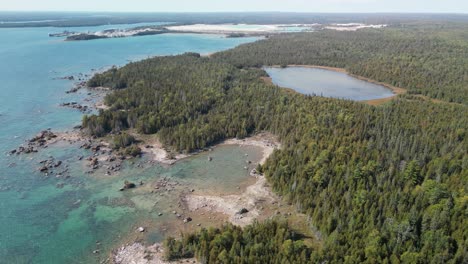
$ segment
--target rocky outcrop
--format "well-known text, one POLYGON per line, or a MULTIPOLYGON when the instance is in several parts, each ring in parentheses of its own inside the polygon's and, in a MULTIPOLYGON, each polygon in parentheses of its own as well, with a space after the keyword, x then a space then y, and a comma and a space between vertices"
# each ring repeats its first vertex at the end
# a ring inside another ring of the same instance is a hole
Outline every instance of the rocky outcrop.
POLYGON ((57 135, 52 132, 53 131, 47 130, 43 130, 45 131, 42 131, 34 137, 28 140, 26 144, 21 146, 16 149, 11 150, 8 154, 12 155, 15 154, 17 155, 22 154, 26 154, 38 152, 38 149, 47 147, 47 143, 57 138, 57 135))
POLYGON ((90 113, 91 111, 90 107, 89 107, 85 105, 81 105, 76 102, 67 102, 69 103, 64 103, 60 104, 60 106, 65 107, 67 107, 79 110, 80 111, 83 113, 90 113))
POLYGON ((237 213, 238 214, 244 214, 249 212, 249 210, 245 208, 240 209, 237 213))
POLYGON ((57 160, 53 157, 50 157, 47 159, 39 161, 39 165, 40 165, 37 170, 46 175, 51 175, 55 173, 56 177, 58 178, 65 177, 65 178, 69 177, 68 170, 67 166, 64 167, 66 168, 56 172, 55 170, 58 170, 63 165, 63 161, 57 160))
POLYGON ((122 191, 135 188, 136 186, 137 185, 133 183, 128 181, 125 181, 124 183, 124 187, 123 187, 119 190, 122 191))
MULTIPOLYGON (((86 81, 80 81, 80 82, 75 85, 77 86, 75 86, 71 89, 65 92, 68 94, 71 93, 75 93, 79 91, 81 89, 87 87, 87 85, 86 81)), ((80 77, 79 80, 83 80, 84 79, 80 77)))

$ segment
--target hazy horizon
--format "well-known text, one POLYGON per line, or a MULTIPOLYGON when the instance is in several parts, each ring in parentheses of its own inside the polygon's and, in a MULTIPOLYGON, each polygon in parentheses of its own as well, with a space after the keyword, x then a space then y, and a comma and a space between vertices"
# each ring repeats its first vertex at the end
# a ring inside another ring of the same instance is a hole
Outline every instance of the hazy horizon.
POLYGON ((201 0, 197 1, 183 0, 177 0, 170 2, 157 2, 149 0, 135 0, 130 2, 121 0, 102 0, 98 2, 94 0, 85 0, 73 2, 56 0, 45 0, 41 1, 29 0, 17 0, 13 2, 0 4, 0 11, 19 12, 90 12, 161 13, 202 13, 225 12, 282 12, 287 13, 291 12, 300 13, 443 13, 468 14, 468 1, 454 0, 441 1, 435 0, 416 0, 412 1, 396 0, 289 0, 288 2, 277 0, 258 0, 254 1, 250 0, 226 1, 201 0))
POLYGON ((229 13, 236 14, 240 13, 265 14, 272 13, 295 14, 407 14, 409 15, 414 14, 429 15, 433 14, 438 15, 450 14, 461 15, 468 15, 468 11, 466 12, 402 12, 384 12, 386 11, 378 12, 379 11, 373 12, 323 12, 291 11, 227 11, 97 11, 75 10, 0 10, 0 13, 88 13, 107 14, 105 13, 113 14, 117 13, 128 14, 191 14, 204 14, 229 13))

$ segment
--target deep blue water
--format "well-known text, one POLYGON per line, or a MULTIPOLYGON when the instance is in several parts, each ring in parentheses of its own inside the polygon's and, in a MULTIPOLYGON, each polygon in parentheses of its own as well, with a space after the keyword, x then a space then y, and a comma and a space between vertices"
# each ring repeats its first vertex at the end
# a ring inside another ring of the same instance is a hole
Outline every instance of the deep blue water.
MULTIPOLYGON (((18 28, 14 29, 0 29, 0 224, 0 263, 88 263, 99 262, 107 256, 107 252, 139 219, 155 217, 152 211, 154 204, 146 205, 150 200, 144 193, 124 194, 115 191, 122 185, 123 179, 138 179, 151 180, 162 175, 179 178, 181 182, 195 179, 193 184, 202 188, 206 182, 218 183, 220 189, 225 188, 246 176, 246 172, 240 168, 244 167, 243 153, 234 147, 221 148, 214 154, 230 157, 227 161, 214 164, 210 172, 206 173, 206 157, 190 159, 170 168, 155 166, 141 168, 125 167, 120 176, 108 177, 84 175, 82 164, 77 162, 76 157, 81 154, 89 155, 86 151, 70 147, 51 147, 38 154, 8 157, 5 153, 15 148, 41 130, 51 128, 56 131, 70 130, 74 125, 79 124, 82 114, 75 110, 58 107, 61 102, 80 101, 86 96, 86 90, 75 94, 65 94, 73 85, 72 81, 54 79, 62 76, 92 73, 92 69, 98 70, 151 56, 175 54, 191 51, 204 54, 231 48, 242 43, 252 41, 256 38, 224 38, 220 36, 193 34, 171 34, 128 38, 106 39, 78 42, 65 42, 62 38, 49 38, 47 33, 60 32, 65 29, 49 28, 18 28), (70 168, 72 177, 68 179, 47 178, 37 173, 38 161, 49 154, 65 162, 70 168), (218 177, 219 181, 203 178, 226 170, 229 178, 218 177), (106 202, 111 197, 131 206, 115 205, 109 206, 106 202), (91 252, 95 249, 97 240, 101 241, 101 253, 94 256, 91 252), (57 188, 56 183, 64 183, 64 188, 57 188)), ((71 31, 96 31, 110 27, 101 26, 85 28, 67 28, 71 31)), ((151 237, 162 237, 161 232, 148 232, 151 237)), ((252 149, 248 152, 254 157, 256 150, 252 149)), ((122 25, 118 27, 133 27, 137 25, 122 25)))
POLYGON ((271 78, 273 83, 279 86, 293 89, 300 93, 328 97, 347 99, 358 101, 377 99, 389 97, 393 95, 392 91, 384 86, 357 79, 344 73, 328 70, 316 68, 296 67, 289 67, 285 68, 264 68, 271 78))

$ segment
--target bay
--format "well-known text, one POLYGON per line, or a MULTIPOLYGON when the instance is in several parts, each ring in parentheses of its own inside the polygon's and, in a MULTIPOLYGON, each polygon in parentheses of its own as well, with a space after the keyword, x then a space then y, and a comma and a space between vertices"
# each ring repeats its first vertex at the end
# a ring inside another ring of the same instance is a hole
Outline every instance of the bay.
POLYGON ((231 48, 243 43, 253 41, 257 38, 226 38, 215 35, 189 34, 172 34, 75 42, 66 42, 59 38, 50 38, 47 34, 64 31, 97 31, 109 28, 129 28, 139 25, 120 25, 109 27, 104 26, 83 28, 28 28, 0 29, 0 124, 0 213, 0 263, 98 263, 106 258, 109 250, 118 245, 142 221, 150 221, 155 228, 142 237, 150 242, 158 241, 164 237, 164 228, 156 228, 171 219, 169 211, 178 194, 189 186, 209 192, 230 193, 238 183, 248 179, 247 172, 241 168, 245 165, 244 154, 248 153, 254 161, 260 158, 261 150, 254 147, 241 149, 236 146, 224 146, 216 148, 210 155, 221 157, 216 163, 206 164, 206 154, 201 154, 178 163, 171 167, 164 167, 144 159, 125 163, 124 168, 118 175, 110 176, 85 174, 83 164, 77 161, 78 155, 90 155, 87 151, 74 146, 59 144, 33 155, 7 156, 6 153, 43 129, 50 128, 55 131, 65 131, 80 123, 82 114, 76 110, 59 107, 60 102, 80 101, 88 96, 86 90, 75 94, 64 93, 73 87, 73 81, 57 79, 68 75, 91 74, 100 70, 153 56, 177 54, 188 52, 210 53, 231 48), (118 191, 124 180, 141 181, 150 184, 161 179, 169 179, 178 183, 178 189, 160 198, 154 196, 145 188, 123 193, 118 191), (37 172, 38 162, 50 155, 64 162, 70 171, 70 179, 57 179, 53 177, 45 177, 37 172), (160 217, 155 212, 163 212, 164 216, 160 217))

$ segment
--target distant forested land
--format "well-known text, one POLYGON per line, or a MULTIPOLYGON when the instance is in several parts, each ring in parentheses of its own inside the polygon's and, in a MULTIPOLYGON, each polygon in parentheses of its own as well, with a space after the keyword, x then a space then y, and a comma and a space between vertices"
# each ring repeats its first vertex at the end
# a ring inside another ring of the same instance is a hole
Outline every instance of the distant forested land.
POLYGON ((243 45, 232 50, 215 54, 214 58, 234 65, 238 67, 260 67, 266 65, 308 64, 344 68, 353 74, 362 76, 408 89, 409 94, 421 94, 436 99, 464 104, 468 104, 468 23, 431 24, 416 23, 397 26, 381 30, 360 30, 356 32, 339 32, 331 30, 310 33, 290 34, 275 36, 265 40, 243 45))
POLYGON ((143 23, 160 22, 172 22, 186 24, 195 24, 199 23, 212 24, 230 23, 265 24, 307 24, 320 23, 324 24, 333 23, 374 23, 395 24, 419 21, 439 22, 454 21, 468 21, 468 15, 464 14, 400 14, 396 13, 376 14, 348 14, 299 13, 277 12, 247 13, 153 13, 119 13, 101 12, 97 13, 59 12, 0 12, 0 28, 9 27, 64 27, 89 26, 143 23))
MULTIPOLYGON (((275 152, 261 169, 276 192, 309 216, 310 223, 316 226, 324 235, 323 246, 310 252, 300 244, 286 239, 262 243, 262 237, 275 237, 277 228, 266 228, 262 225, 255 225, 243 231, 237 230, 226 232, 225 228, 213 233, 203 231, 169 246, 172 259, 190 253, 210 263, 249 263, 246 254, 243 262, 236 258, 238 252, 271 252, 265 259, 279 261, 289 254, 298 254, 296 264, 305 259, 310 262, 351 263, 465 263, 468 259, 468 197, 467 193, 468 183, 468 107, 462 104, 435 103, 410 95, 400 97, 387 104, 377 107, 351 101, 302 95, 267 84, 259 79, 266 74, 263 70, 249 67, 239 68, 239 61, 250 61, 249 54, 258 59, 257 54, 240 52, 251 45, 206 58, 194 53, 148 59, 94 76, 89 82, 89 86, 107 86, 115 90, 104 99, 109 108, 96 115, 83 117, 83 126, 91 134, 99 136, 135 128, 141 133, 158 135, 163 143, 176 151, 188 152, 208 146, 228 137, 242 138, 259 131, 270 131, 279 137, 283 148, 275 152), (270 251, 283 242, 282 248, 270 251), (233 58, 232 64, 227 58, 233 58)), ((253 45, 259 53, 268 49, 275 40, 266 40, 253 45)), ((441 82, 450 83, 460 79, 455 75, 454 80, 441 78, 441 82)), ((431 79, 421 79, 425 87, 430 87, 431 79)), ((281 45, 276 51, 280 59, 284 52, 281 45)), ((341 38, 333 33, 323 32, 324 36, 341 38)), ((311 37, 305 34, 293 36, 298 39, 311 37)), ((404 71, 407 64, 401 64, 400 71, 404 71)), ((413 45, 415 55, 419 52, 413 45)), ((337 42, 330 40, 332 47, 337 42)), ((302 61, 287 61, 296 64, 302 61)))

